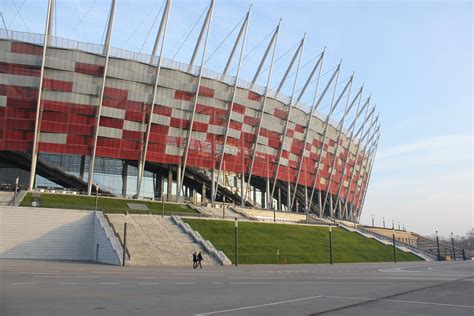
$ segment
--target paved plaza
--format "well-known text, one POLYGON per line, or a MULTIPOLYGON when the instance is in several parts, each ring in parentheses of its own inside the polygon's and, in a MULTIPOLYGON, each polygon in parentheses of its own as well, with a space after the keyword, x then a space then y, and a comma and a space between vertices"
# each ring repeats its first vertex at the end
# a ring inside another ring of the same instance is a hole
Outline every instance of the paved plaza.
POLYGON ((391 315, 474 315, 474 262, 442 262, 351 264, 319 265, 273 265, 213 267, 197 270, 191 268, 159 267, 118 267, 90 263, 14 260, 1 260, 1 315, 194 315, 391 315))

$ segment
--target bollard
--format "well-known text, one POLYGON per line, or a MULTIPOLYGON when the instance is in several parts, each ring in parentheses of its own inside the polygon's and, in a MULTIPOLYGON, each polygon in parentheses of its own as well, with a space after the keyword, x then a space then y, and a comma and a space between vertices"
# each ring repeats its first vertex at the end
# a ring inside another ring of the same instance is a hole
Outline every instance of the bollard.
POLYGON ((99 261, 99 246, 101 245, 97 244, 96 245, 96 261, 99 261))

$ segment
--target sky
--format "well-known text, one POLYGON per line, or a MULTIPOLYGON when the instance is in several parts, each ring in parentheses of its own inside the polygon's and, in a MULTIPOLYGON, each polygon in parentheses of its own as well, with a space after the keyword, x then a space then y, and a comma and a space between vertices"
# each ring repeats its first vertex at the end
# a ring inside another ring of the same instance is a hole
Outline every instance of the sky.
MULTIPOLYGON (((339 89, 354 71, 355 75, 353 90, 364 84, 364 98, 370 94, 380 116, 382 134, 367 195, 361 222, 369 225, 373 214, 376 225, 382 225, 382 218, 390 227, 392 221, 418 233, 432 235, 437 229, 441 235, 464 234, 474 226, 473 211, 473 158, 472 151, 474 146, 472 102, 473 78, 473 4, 469 1, 360 1, 254 0, 253 4, 241 75, 242 79, 251 80, 268 41, 268 36, 282 18, 281 30, 276 55, 277 60, 270 86, 275 87, 281 78, 299 41, 307 32, 300 73, 297 87, 301 88, 311 69, 311 63, 326 46, 323 76, 327 81, 335 66, 342 60, 339 89)), ((161 17, 162 1, 118 0, 112 46, 137 52, 150 54, 161 17)), ((110 1, 98 0, 58 0, 53 35, 85 42, 102 43, 110 1)), ((199 20, 210 1, 173 0, 164 53, 164 57, 188 63, 203 19, 199 20)), ((210 32, 206 67, 217 72, 222 72, 242 19, 248 10, 251 1, 217 0, 210 32)), ((47 1, 31 0, 3 0, 1 10, 8 29, 43 34, 47 1)), ((281 92, 290 96, 294 72, 281 92)), ((309 91, 302 99, 309 105, 312 97, 309 91)), ((268 71, 260 75, 259 83, 264 85, 268 71)), ((324 114, 330 106, 326 102, 318 110, 324 114)), ((342 114, 341 109, 334 114, 338 119, 342 114)))

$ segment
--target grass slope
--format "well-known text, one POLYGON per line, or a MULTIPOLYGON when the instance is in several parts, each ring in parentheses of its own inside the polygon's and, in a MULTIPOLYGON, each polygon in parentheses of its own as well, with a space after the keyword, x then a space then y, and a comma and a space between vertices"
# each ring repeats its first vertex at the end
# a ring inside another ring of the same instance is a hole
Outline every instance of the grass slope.
MULTIPOLYGON (((268 264, 283 263, 285 259, 287 263, 329 263, 329 247, 328 228, 324 227, 263 223, 239 222, 239 239, 239 263, 246 264, 268 264), (277 263, 277 248, 279 252, 279 258, 277 263)), ((364 262, 388 262, 393 261, 393 248, 363 237, 356 233, 349 232, 340 228, 333 228, 333 258, 335 263, 364 262)), ((182 219, 213 244, 218 250, 222 250, 233 263, 234 261, 234 222, 225 221, 190 219, 182 219)), ((402 261, 416 261, 421 260, 412 254, 397 250, 397 260, 402 261)))
MULTIPOLYGON (((161 202, 113 198, 107 197, 98 197, 98 208, 103 210, 107 213, 122 213, 126 211, 130 213, 143 213, 147 214, 150 212, 154 214, 162 214, 162 206, 161 202), (144 211, 129 209, 127 203, 146 204, 148 208, 148 211, 144 211)), ((79 209, 84 210, 94 210, 95 206, 95 196, 66 195, 62 194, 54 194, 42 193, 40 196, 40 206, 47 208, 79 209)), ((196 213, 196 211, 184 204, 165 203, 165 214, 169 215, 172 213, 196 213)), ((32 193, 28 193, 21 202, 19 206, 31 206, 32 198, 32 193)))

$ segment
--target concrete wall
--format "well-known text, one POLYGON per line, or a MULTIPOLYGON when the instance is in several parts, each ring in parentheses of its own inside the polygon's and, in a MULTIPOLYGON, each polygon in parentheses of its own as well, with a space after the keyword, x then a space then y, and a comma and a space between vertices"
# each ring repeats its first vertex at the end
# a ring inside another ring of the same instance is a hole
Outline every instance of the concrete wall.
POLYGON ((0 207, 0 258, 31 259, 62 260, 74 260, 97 261, 112 264, 120 264, 121 258, 117 248, 118 240, 115 240, 107 221, 94 212, 85 211, 15 207, 0 207), (96 259, 96 244, 99 244, 99 255, 96 259))

